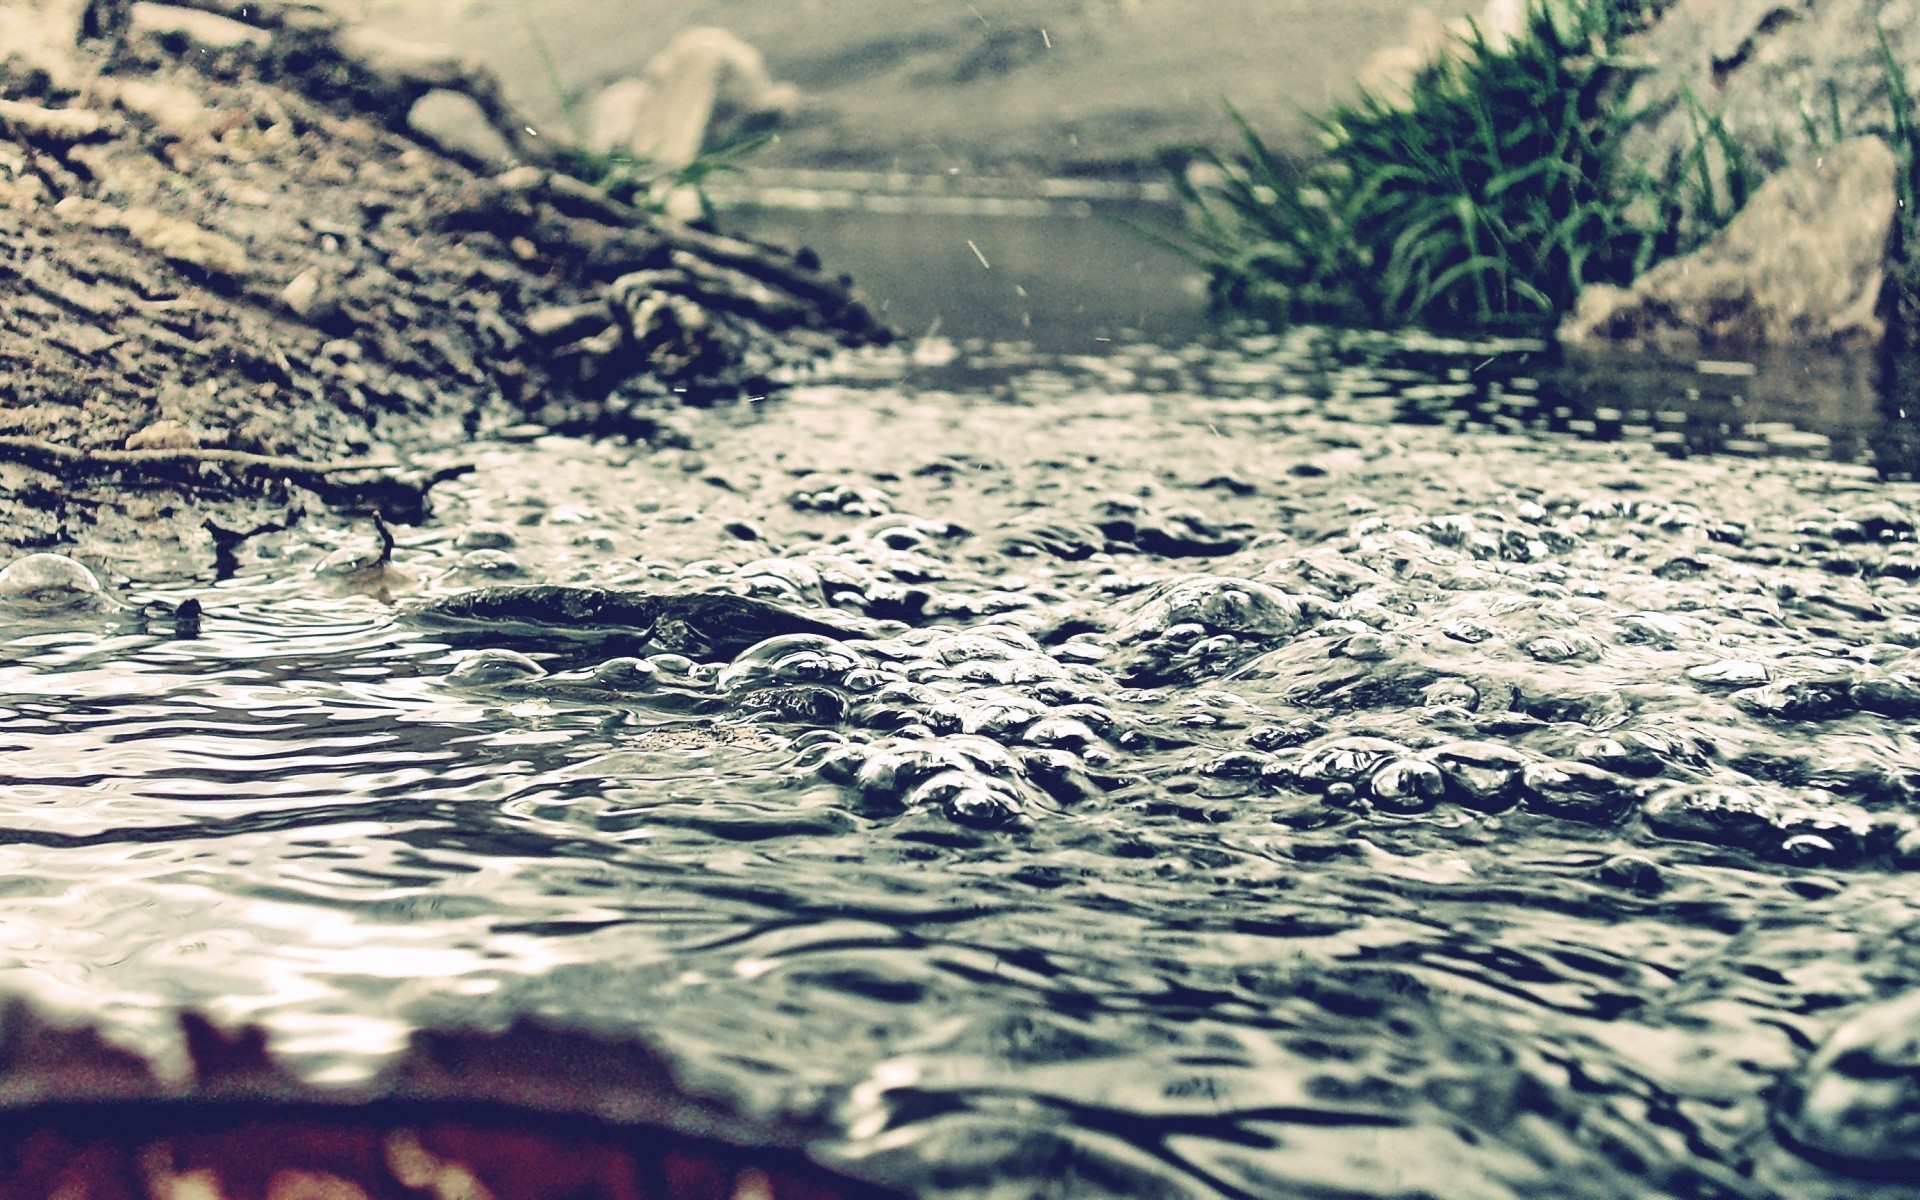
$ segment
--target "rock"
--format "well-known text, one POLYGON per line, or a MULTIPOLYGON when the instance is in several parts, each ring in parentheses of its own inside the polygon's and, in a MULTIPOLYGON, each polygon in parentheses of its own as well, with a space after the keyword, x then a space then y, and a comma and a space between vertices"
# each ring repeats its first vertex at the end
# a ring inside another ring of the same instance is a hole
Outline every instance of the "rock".
POLYGON ((530 336, 541 342, 558 343, 573 341, 591 334, 606 326, 609 319, 609 308, 601 302, 574 305, 541 307, 528 312, 522 321, 522 326, 530 336))
POLYGON ((92 608, 105 606, 105 596, 97 577, 84 565, 69 557, 51 553, 35 553, 16 559, 0 571, 0 603, 43 609, 92 608))
POLYGON ((150 36, 183 41, 197 48, 218 51, 246 47, 260 49, 271 43, 269 31, 211 12, 141 0, 131 6, 130 31, 137 36, 150 36))
POLYGON ((1700 250, 1658 265, 1627 289, 1596 285, 1583 291, 1576 310, 1561 326, 1559 338, 1570 345, 1604 342, 1738 349, 1806 345, 1869 349, 1883 341, 1886 330, 1879 313, 1897 210, 1895 155, 1877 136, 1847 140, 1769 179, 1725 230, 1700 250))
MULTIPOLYGON (((1655 24, 1623 43, 1620 57, 1645 65, 1617 111, 1637 114, 1620 148, 1626 159, 1667 177, 1698 144, 1698 121, 1687 98, 1689 92, 1717 115, 1750 162, 1766 174, 1816 154, 1835 140, 1834 121, 1847 134, 1892 132, 1892 118, 1876 28, 1884 25, 1893 55, 1909 81, 1920 80, 1920 40, 1909 14, 1881 0, 1674 0, 1655 24)), ((1728 195, 1722 155, 1709 153, 1717 194, 1728 195)))
POLYGON ((723 28, 699 27, 686 30, 649 62, 642 77, 620 80, 601 91, 590 104, 586 145, 602 154, 623 151, 659 169, 672 170, 693 162, 708 141, 715 111, 724 109, 751 117, 784 117, 797 107, 800 97, 793 85, 774 83, 759 51, 723 28))
POLYGON ((123 447, 128 450, 169 450, 198 448, 201 444, 199 437, 183 424, 172 419, 161 419, 135 432, 126 439, 123 447))
POLYGON ((147 208, 132 208, 119 213, 117 224, 142 244, 175 263, 195 268, 210 276, 231 278, 246 275, 249 264, 247 253, 238 243, 186 221, 147 208))
POLYGON ((177 141, 192 139, 209 132, 212 122, 212 114, 198 96, 186 88, 153 80, 129 79, 118 82, 112 93, 116 103, 124 110, 144 118, 161 134, 177 141))
POLYGON ((480 169, 498 171, 516 162, 515 150, 494 125, 481 105, 467 93, 445 89, 433 89, 415 102, 407 113, 407 127, 416 135, 449 156, 480 169))
POLYGON ((68 145, 76 143, 97 140, 107 135, 107 125, 98 114, 90 110, 77 108, 48 108, 26 102, 0 99, 0 128, 17 139, 68 145))
POLYGON ((333 288, 328 285, 317 268, 308 268, 295 276, 280 293, 280 300, 290 312, 312 325, 331 330, 338 326, 342 311, 333 288))
POLYGON ((1485 37, 1487 46, 1499 51, 1524 29, 1529 10, 1523 0, 1489 0, 1477 15, 1443 19, 1426 6, 1416 6, 1409 14, 1404 42, 1384 47, 1367 59, 1358 72, 1357 83, 1367 94, 1391 107, 1404 108, 1409 104, 1412 86, 1419 73, 1444 60, 1465 56, 1473 36, 1485 37))
POLYGON ((1785 1091, 1776 1118, 1787 1139, 1802 1150, 1856 1169, 1899 1170, 1904 1178, 1920 1167, 1920 989, 1911 989, 1894 998, 1867 1005, 1833 1032, 1785 1091))
POLYGON ((414 90, 422 94, 436 88, 468 90, 460 86, 479 71, 474 65, 451 47, 440 43, 411 41, 364 25, 351 25, 341 31, 335 41, 340 53, 360 69, 369 73, 382 85, 397 90, 414 90))
POLYGON ((28 79, 39 74, 61 91, 72 91, 77 80, 78 70, 74 52, 87 8, 86 0, 13 0, 0 6, 0 63, 28 79))

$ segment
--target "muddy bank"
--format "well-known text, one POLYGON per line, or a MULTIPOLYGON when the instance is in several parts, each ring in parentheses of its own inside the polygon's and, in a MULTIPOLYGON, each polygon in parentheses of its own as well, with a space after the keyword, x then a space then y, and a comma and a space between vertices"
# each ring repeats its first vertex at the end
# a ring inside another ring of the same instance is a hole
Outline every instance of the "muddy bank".
POLYGON ((258 25, 194 8, 106 3, 20 8, 55 33, 35 41, 10 24, 1 47, 9 102, 0 115, 0 272, 9 300, 0 313, 0 541, 15 547, 80 547, 99 559, 203 565, 241 531, 295 522, 303 509, 345 505, 403 522, 421 518, 433 483, 455 472, 467 439, 525 423, 646 438, 681 403, 767 392, 767 372, 826 347, 887 336, 848 288, 811 258, 662 222, 534 165, 491 178, 400 136, 409 100, 432 84, 489 96, 489 79, 351 40, 331 18, 299 6, 249 6, 258 25))

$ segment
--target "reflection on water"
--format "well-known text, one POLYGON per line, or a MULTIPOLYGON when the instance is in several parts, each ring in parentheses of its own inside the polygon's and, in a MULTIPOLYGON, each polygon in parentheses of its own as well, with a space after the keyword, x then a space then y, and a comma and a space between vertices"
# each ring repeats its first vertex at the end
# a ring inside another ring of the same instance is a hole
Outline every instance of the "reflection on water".
POLYGON ((1147 241, 1120 220, 1157 225, 1168 219, 1165 207, 1051 201, 1044 215, 1017 215, 990 206, 954 213, 925 211, 918 205, 904 211, 810 210, 791 208, 736 208, 724 213, 725 227, 784 244, 812 246, 825 261, 852 275, 884 319, 911 338, 932 331, 951 337, 1025 340, 1052 352, 1092 352, 1128 330, 1172 346, 1208 328, 1203 274, 1176 255, 1147 241))
POLYGON ((660 1038, 703 1084, 765 1109, 829 1113, 827 1153, 933 1196, 1913 1196, 1911 996, 1920 983, 1920 620, 1914 490, 1821 462, 1669 459, 1640 446, 1405 423, 1412 413, 1538 393, 1531 349, 1294 332, 1064 356, 1007 344, 849 356, 777 402, 683 414, 684 445, 659 449, 558 440, 479 446, 476 473, 435 491, 441 522, 402 534, 396 559, 426 590, 396 607, 337 594, 320 567, 355 531, 322 524, 249 542, 223 584, 115 585, 120 611, 10 607, 0 640, 0 985, 106 1019, 119 1037, 165 1051, 175 1004, 266 1023, 281 1050, 317 1079, 361 1078, 418 1023, 506 1024, 517 1013, 660 1038), (530 593, 449 611, 432 599, 487 585, 538 582, 724 596, 610 609, 587 593, 530 593), (169 615, 189 595, 205 606, 196 632, 169 615))
MULTIPOLYGON (((1173 346, 1209 330, 1203 274, 1137 231, 1167 227, 1177 210, 1102 191, 1099 185, 1060 180, 1054 195, 1041 188, 1008 189, 876 176, 838 187, 807 177, 777 188, 743 188, 727 196, 726 226, 777 242, 814 246, 827 261, 852 274, 887 319, 909 337, 932 331, 950 338, 1026 342, 1045 352, 1098 353, 1117 340, 1146 339, 1173 346)), ((1895 397, 1914 388, 1910 378, 1886 384, 1887 369, 1872 357, 1797 350, 1734 360, 1675 361, 1640 352, 1564 355, 1543 345, 1531 355, 1498 361, 1492 376, 1470 364, 1409 400, 1408 414, 1510 430, 1537 429, 1589 438, 1650 440, 1671 450, 1771 457, 1812 457, 1872 465, 1889 478, 1911 479, 1920 467, 1920 406, 1895 397)), ((1402 354, 1405 369, 1428 373, 1434 363, 1412 348, 1402 354)))

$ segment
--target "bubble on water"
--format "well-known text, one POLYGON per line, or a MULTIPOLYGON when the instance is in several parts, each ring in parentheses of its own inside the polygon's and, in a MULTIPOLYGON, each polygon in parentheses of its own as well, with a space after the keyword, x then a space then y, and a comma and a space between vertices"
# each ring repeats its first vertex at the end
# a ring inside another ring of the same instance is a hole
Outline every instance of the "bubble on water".
POLYGON ((99 580, 89 568, 74 559, 56 553, 35 553, 18 558, 0 570, 0 602, 24 607, 44 609, 101 608, 108 603, 99 580))
POLYGON ((1134 637, 1164 632, 1181 625, 1192 624, 1209 633, 1243 634, 1258 637, 1286 637, 1298 631, 1303 624, 1300 601, 1275 587, 1250 580, 1219 576, 1196 575, 1179 578, 1151 594, 1121 626, 1122 634, 1134 637))
POLYGON ((1382 766, 1409 753, 1407 747, 1384 738, 1357 736, 1333 739, 1316 746, 1289 764, 1278 764, 1272 775, 1303 790, 1322 791, 1335 784, 1360 784, 1382 766))
POLYGON ((1445 797, 1448 782, 1437 765, 1424 758, 1401 758, 1387 763, 1372 774, 1368 781, 1368 793, 1378 807, 1384 811, 1407 814, 1430 811, 1445 797))
POLYGON ((509 526, 491 522, 477 522, 465 528, 454 540, 453 548, 463 551, 488 550, 512 550, 518 543, 518 537, 509 526))
POLYGON ((872 661, 843 642, 812 634, 792 634, 763 640, 741 653, 722 669, 716 681, 719 690, 728 693, 792 684, 809 684, 832 687, 850 687, 850 681, 867 680, 872 661))
POLYGON ((447 681, 458 685, 482 687, 522 681, 546 676, 547 671, 530 657, 514 651, 500 648, 487 648, 476 651, 462 659, 447 675, 447 681))
POLYGON ((525 575, 526 571, 515 556, 503 549, 474 549, 463 554, 456 564, 456 569, 466 575, 489 578, 517 578, 525 575))
POLYGON ((627 655, 606 660, 593 668, 590 673, 591 680, 596 685, 624 692, 638 692, 650 689, 658 683, 659 671, 654 663, 627 655))

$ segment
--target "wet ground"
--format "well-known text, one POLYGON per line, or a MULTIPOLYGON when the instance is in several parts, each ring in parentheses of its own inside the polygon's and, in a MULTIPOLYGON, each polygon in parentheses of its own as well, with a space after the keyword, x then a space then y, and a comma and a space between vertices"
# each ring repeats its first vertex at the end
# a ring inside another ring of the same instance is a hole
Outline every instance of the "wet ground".
POLYGON ((1916 1196, 1920 1062, 1911 1031, 1920 971, 1920 602, 1915 487, 1820 458, 1675 457, 1650 441, 1497 423, 1507 399, 1541 392, 1538 349, 1301 333, 1167 346, 1113 339, 1085 356, 935 341, 843 356, 781 397, 674 415, 651 447, 501 432, 382 564, 371 523, 322 518, 241 544, 223 580, 93 578, 39 557, 0 574, 7 619, 0 645, 0 985, 106 1021, 116 1036, 166 1055, 176 1004, 261 1023, 314 1079, 364 1078, 414 1025, 541 1015, 660 1038, 701 1084, 770 1111, 826 1112, 839 1132, 819 1153, 932 1196, 1916 1196))

